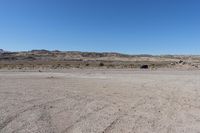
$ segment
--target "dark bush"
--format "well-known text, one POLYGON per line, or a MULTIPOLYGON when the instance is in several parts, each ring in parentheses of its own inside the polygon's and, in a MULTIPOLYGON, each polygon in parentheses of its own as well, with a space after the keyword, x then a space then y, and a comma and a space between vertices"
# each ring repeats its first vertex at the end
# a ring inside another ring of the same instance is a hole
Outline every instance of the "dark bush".
POLYGON ((144 65, 140 66, 140 69, 148 69, 150 67, 147 65, 144 65))
POLYGON ((103 65, 104 67, 104 62, 103 64, 102 62, 98 65, 102 67, 103 65))

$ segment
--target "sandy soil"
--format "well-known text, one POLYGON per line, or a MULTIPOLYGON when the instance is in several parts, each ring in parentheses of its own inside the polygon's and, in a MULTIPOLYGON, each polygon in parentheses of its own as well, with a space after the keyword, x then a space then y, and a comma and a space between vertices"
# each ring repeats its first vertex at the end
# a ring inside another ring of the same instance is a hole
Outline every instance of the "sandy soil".
POLYGON ((75 70, 71 69, 64 72, 0 72, 0 133, 135 133, 195 133, 200 132, 200 71, 142 71, 120 70, 75 70))

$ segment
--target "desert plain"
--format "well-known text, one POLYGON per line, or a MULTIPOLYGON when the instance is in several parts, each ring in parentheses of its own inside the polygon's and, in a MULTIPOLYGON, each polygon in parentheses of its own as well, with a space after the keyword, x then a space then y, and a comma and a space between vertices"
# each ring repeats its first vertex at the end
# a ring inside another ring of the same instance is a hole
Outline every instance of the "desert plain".
POLYGON ((109 69, 76 69, 78 68, 55 71, 46 71, 42 72, 34 71, 20 71, 2 70, 0 73, 0 133, 195 133, 200 132, 200 71, 196 70, 155 70, 109 69))

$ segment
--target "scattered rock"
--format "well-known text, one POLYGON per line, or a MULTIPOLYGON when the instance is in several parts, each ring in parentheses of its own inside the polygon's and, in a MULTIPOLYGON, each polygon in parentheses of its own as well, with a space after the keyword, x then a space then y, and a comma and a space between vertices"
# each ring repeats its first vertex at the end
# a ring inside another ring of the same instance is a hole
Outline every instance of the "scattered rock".
POLYGON ((180 64, 184 62, 185 61, 180 60, 178 63, 180 64))
POLYGON ((182 65, 185 65, 186 63, 187 62, 182 62, 182 65))
POLYGON ((198 68, 198 65, 196 64, 192 64, 193 67, 198 68))
POLYGON ((50 77, 47 77, 47 79, 54 79, 56 77, 52 76, 48 76, 50 77))

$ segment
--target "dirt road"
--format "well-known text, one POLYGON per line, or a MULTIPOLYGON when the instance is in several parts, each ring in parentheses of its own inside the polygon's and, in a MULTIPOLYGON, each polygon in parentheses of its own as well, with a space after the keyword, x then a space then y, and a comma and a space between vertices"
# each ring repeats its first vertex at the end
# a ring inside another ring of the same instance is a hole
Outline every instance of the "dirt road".
POLYGON ((195 133, 200 132, 200 72, 196 71, 142 71, 120 70, 85 70, 71 69, 64 72, 0 72, 0 133, 135 133, 195 133))

